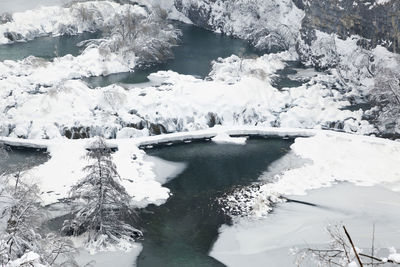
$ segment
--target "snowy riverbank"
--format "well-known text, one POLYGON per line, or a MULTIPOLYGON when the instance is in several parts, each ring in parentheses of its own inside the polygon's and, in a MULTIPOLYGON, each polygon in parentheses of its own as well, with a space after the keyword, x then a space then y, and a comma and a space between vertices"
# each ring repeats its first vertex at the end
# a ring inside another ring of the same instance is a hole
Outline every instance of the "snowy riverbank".
MULTIPOLYGON (((254 209, 256 215, 266 215, 270 209, 268 200, 271 196, 303 194, 308 190, 329 186, 338 181, 347 181, 363 185, 385 184, 400 191, 400 186, 393 186, 398 180, 400 169, 400 143, 380 138, 354 135, 328 131, 299 129, 256 127, 243 127, 216 127, 205 130, 161 135, 129 139, 116 139, 107 141, 110 146, 118 149, 113 157, 123 180, 123 184, 134 198, 136 205, 142 207, 148 204, 162 204, 168 197, 168 189, 164 188, 160 182, 156 181, 153 164, 145 161, 145 153, 140 147, 210 138, 224 133, 229 135, 256 136, 291 138, 296 138, 291 150, 297 157, 308 161, 305 165, 291 169, 286 169, 288 165, 283 157, 281 164, 276 164, 281 170, 275 170, 275 182, 262 186, 256 201, 258 209, 254 209), (385 177, 379 176, 384 171, 385 177)), ((51 156, 49 161, 31 170, 30 174, 41 181, 43 192, 48 192, 42 196, 46 204, 56 203, 58 199, 65 197, 71 185, 82 176, 81 170, 85 164, 82 158, 91 139, 69 140, 65 139, 43 140, 22 140, 13 138, 1 137, 0 141, 7 145, 47 148, 51 156), (57 180, 52 175, 56 169, 60 176, 57 180)))

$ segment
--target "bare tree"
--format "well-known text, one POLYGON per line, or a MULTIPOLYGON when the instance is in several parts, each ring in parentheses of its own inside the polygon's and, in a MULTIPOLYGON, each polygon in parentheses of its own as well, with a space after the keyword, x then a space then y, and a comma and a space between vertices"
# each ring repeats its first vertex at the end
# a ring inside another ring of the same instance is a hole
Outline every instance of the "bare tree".
POLYGON ((72 214, 73 218, 64 222, 63 233, 67 235, 77 235, 87 234, 87 245, 93 245, 97 247, 105 247, 110 244, 114 244, 118 243, 122 240, 132 241, 143 234, 141 232, 123 221, 134 217, 135 213, 130 204, 131 198, 124 188, 120 183, 121 179, 117 172, 115 164, 112 161, 111 151, 107 146, 103 138, 98 138, 92 145, 90 149, 87 153, 87 158, 91 161, 83 170, 88 174, 71 189, 71 199, 75 201, 72 214))
POLYGON ((19 172, 18 175, 10 176, 14 181, 6 179, 2 179, 2 185, 7 189, 2 192, 1 196, 4 207, 1 216, 7 220, 5 232, 1 237, 0 244, 0 263, 3 266, 10 262, 23 257, 26 253, 33 252, 37 253, 40 257, 40 262, 46 265, 57 266, 61 264, 69 266, 76 266, 75 262, 70 257, 75 250, 71 242, 64 238, 61 238, 54 234, 50 234, 42 236, 40 233, 39 226, 43 220, 44 214, 40 202, 39 194, 40 192, 39 187, 33 183, 27 183, 22 175, 19 172), (64 258, 61 263, 56 261, 61 254, 64 258))
POLYGON ((99 46, 103 51, 118 52, 124 54, 124 56, 135 56, 138 60, 137 65, 145 65, 163 62, 173 57, 172 47, 176 45, 181 34, 180 30, 175 29, 172 25, 167 22, 167 15, 166 11, 156 6, 147 16, 133 12, 132 8, 127 9, 124 13, 115 16, 114 21, 111 26, 105 27, 104 32, 111 37, 104 42, 99 46))
MULTIPOLYGON (((371 92, 371 96, 374 102, 380 107, 380 111, 377 118, 380 125, 384 127, 384 130, 393 127, 398 130, 398 126, 400 117, 400 71, 392 68, 381 67, 375 71, 375 85, 373 91, 371 92), (391 127, 388 125, 392 125, 391 127)), ((398 60, 398 66, 400 66, 400 60, 398 60)))
POLYGON ((344 225, 336 225, 327 227, 327 231, 331 239, 331 242, 327 248, 319 249, 321 248, 308 248, 297 251, 298 258, 296 262, 298 266, 301 266, 305 259, 310 258, 315 261, 318 266, 339 266, 346 267, 351 265, 349 264, 355 264, 360 267, 367 266, 375 266, 389 264, 400 265, 400 262, 385 258, 379 258, 375 256, 375 249, 374 244, 375 234, 375 230, 373 230, 372 241, 371 254, 364 253, 356 247, 349 233, 344 225))

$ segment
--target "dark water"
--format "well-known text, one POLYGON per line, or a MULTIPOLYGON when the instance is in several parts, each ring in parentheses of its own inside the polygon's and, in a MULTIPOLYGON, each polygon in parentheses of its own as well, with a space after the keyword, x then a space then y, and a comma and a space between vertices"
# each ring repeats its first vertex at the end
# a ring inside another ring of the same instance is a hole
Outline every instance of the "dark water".
POLYGON ((159 65, 143 70, 136 70, 136 72, 112 74, 107 76, 91 77, 85 80, 93 87, 100 86, 106 86, 115 83, 142 83, 148 81, 147 76, 152 73, 162 70, 172 70, 181 74, 189 74, 203 78, 207 76, 211 69, 211 62, 219 57, 227 57, 233 54, 239 55, 239 54, 247 56, 257 53, 246 41, 229 37, 225 35, 220 34, 203 29, 196 26, 180 23, 176 23, 176 27, 180 28, 182 32, 181 42, 173 50, 175 58, 164 64, 159 65))
POLYGON ((48 160, 48 153, 42 150, 31 149, 27 148, 7 148, 7 153, 0 152, 0 174, 6 173, 10 173, 21 170, 25 170, 44 163, 48 160))
POLYGON ((220 225, 229 221, 221 212, 215 201, 216 198, 221 196, 234 186, 247 185, 257 180, 260 174, 267 169, 269 164, 283 156, 289 149, 292 141, 277 139, 264 140, 258 139, 251 139, 246 146, 225 144, 221 145, 210 143, 203 143, 180 145, 150 150, 147 151, 149 155, 160 157, 166 160, 178 162, 186 162, 188 165, 185 171, 166 185, 173 194, 165 204, 158 207, 151 206, 142 211, 140 215, 140 227, 144 229, 143 250, 138 259, 138 267, 171 266, 223 266, 223 264, 208 256, 209 251, 217 237, 220 225))
POLYGON ((369 110, 375 106, 374 103, 369 102, 363 103, 353 104, 342 109, 344 110, 357 111, 361 109, 361 110, 365 111, 369 110))
POLYGON ((31 55, 49 60, 57 56, 61 57, 70 54, 74 56, 80 55, 83 49, 77 46, 78 43, 84 40, 99 38, 102 34, 98 32, 94 33, 90 33, 86 32, 81 34, 72 36, 68 35, 55 37, 44 37, 38 38, 28 42, 22 42, 4 45, 0 45, 0 61, 9 60, 18 60, 23 59, 31 55))
POLYGON ((308 81, 294 80, 289 78, 289 75, 295 74, 298 72, 293 68, 303 69, 307 68, 300 62, 298 61, 290 61, 285 63, 288 65, 283 69, 276 72, 278 75, 273 81, 273 86, 277 88, 278 89, 287 88, 298 87, 307 82, 308 81))

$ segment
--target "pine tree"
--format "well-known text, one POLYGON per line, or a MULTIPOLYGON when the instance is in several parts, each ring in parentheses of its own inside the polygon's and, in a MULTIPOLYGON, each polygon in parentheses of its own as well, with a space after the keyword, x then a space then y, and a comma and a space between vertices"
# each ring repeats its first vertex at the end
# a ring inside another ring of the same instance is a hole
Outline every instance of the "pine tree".
POLYGON ((75 185, 71 188, 70 197, 75 202, 72 213, 73 219, 65 221, 62 231, 67 235, 73 235, 77 236, 87 232, 87 246, 105 247, 111 244, 116 244, 123 240, 132 241, 137 237, 142 235, 141 232, 123 221, 132 218, 135 214, 134 210, 130 207, 131 198, 124 188, 120 183, 121 179, 117 172, 116 167, 112 160, 111 150, 107 146, 105 142, 102 138, 98 138, 92 145, 91 149, 87 153, 87 157, 90 163, 83 169, 87 175, 75 185))

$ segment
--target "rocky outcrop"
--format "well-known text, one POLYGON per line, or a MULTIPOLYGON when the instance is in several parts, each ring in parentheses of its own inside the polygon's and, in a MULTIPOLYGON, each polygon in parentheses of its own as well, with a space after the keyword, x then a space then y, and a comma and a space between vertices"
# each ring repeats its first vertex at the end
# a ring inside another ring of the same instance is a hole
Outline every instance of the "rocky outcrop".
POLYGON ((358 35, 372 41, 368 44, 374 47, 377 45, 382 45, 386 47, 390 50, 399 53, 400 51, 400 1, 396 0, 329 0, 325 1, 315 0, 293 0, 298 7, 304 10, 306 14, 302 24, 302 33, 303 39, 307 36, 310 40, 310 34, 312 34, 313 30, 317 30, 328 33, 335 33, 344 39, 351 35, 358 35))
POLYGON ((308 43, 315 39, 314 30, 329 33, 335 33, 344 39, 351 35, 358 35, 372 41, 367 44, 371 46, 382 45, 395 52, 400 52, 400 1, 396 0, 288 0, 281 1, 273 0, 238 1, 218 0, 175 0, 175 6, 195 24, 206 29, 214 30, 233 35, 250 41, 257 46, 262 49, 271 44, 284 43, 278 48, 285 48, 293 43, 293 38, 299 37, 295 29, 301 30, 301 38, 308 43))

